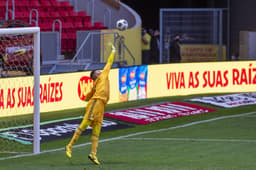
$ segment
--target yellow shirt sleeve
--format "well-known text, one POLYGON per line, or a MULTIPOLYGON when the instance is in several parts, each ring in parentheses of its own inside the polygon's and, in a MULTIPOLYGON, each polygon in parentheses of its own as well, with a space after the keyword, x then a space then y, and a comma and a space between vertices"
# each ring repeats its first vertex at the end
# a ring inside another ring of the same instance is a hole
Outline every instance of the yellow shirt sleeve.
POLYGON ((115 52, 112 51, 108 58, 108 60, 102 72, 103 75, 104 73, 104 75, 109 73, 110 70, 114 61, 115 52))
POLYGON ((99 77, 95 80, 95 89, 93 90, 93 94, 92 98, 95 99, 100 99, 105 103, 107 103, 109 99, 109 93, 110 95, 109 86, 109 81, 108 76, 112 65, 114 61, 114 59, 115 51, 112 51, 108 58, 107 62, 102 72, 99 77))

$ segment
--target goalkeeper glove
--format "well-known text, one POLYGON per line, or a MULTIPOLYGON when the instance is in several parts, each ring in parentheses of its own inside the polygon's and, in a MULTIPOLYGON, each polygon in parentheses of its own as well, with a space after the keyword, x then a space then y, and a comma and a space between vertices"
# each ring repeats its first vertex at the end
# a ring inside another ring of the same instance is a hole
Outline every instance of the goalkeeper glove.
POLYGON ((112 51, 114 54, 116 51, 115 47, 112 43, 111 45, 112 51))

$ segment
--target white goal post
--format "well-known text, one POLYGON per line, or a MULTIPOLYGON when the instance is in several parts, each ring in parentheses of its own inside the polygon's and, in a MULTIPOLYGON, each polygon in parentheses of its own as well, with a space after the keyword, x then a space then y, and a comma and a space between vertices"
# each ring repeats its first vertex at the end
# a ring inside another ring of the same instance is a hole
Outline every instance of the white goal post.
POLYGON ((33 113, 34 111, 33 122, 33 134, 34 132, 33 141, 33 153, 36 154, 40 153, 40 28, 38 27, 20 27, 16 28, 0 28, 0 37, 4 35, 10 35, 15 34, 20 35, 29 34, 33 35, 33 63, 32 63, 34 83, 34 106, 33 113))

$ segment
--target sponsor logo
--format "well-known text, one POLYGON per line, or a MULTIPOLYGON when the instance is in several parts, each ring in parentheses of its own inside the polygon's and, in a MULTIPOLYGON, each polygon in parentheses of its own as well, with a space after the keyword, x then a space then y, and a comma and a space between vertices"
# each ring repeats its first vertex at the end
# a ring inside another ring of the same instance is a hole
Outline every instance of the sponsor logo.
POLYGON ((145 74, 143 73, 140 74, 140 78, 142 81, 145 77, 145 74))
POLYGON ((169 103, 171 102, 167 103, 163 103, 158 105, 154 105, 143 107, 118 111, 105 113, 105 117, 110 117, 123 120, 125 121, 132 122, 140 124, 146 124, 166 119, 169 119, 178 117, 187 116, 205 113, 215 111, 217 110, 213 109, 212 109, 186 103, 176 102, 169 103))
MULTIPOLYGON (((0 88, 0 111, 3 110, 13 109, 22 108, 32 108, 33 105, 34 107, 34 87, 32 86, 17 86, 17 87, 5 89, 0 88)), ((40 84, 40 102, 41 104, 50 103, 54 103, 61 102, 63 98, 63 82, 61 81, 53 81, 51 77, 48 77, 48 82, 40 84)))
POLYGON ((81 100, 84 101, 87 93, 88 92, 91 90, 94 84, 94 82, 90 77, 84 76, 82 77, 81 77, 78 83, 78 95, 81 100))
POLYGON ((242 93, 238 94, 224 95, 217 96, 213 96, 196 98, 188 99, 189 101, 193 101, 198 102, 210 104, 217 106, 228 108, 236 107, 240 106, 256 104, 256 93, 242 93))
MULTIPOLYGON (((66 138, 71 136, 75 130, 79 125, 82 119, 80 118, 78 119, 53 123, 42 125, 41 124, 40 133, 40 142, 44 142, 54 140, 61 138, 66 138)), ((31 125, 30 127, 20 128, 19 127, 8 130, 1 131, 0 133, 0 137, 6 139, 15 141, 22 144, 32 144, 33 142, 33 134, 34 136, 33 126, 31 125)), ((130 127, 130 125, 126 125, 114 122, 113 121, 103 120, 102 127, 102 131, 107 131, 115 129, 125 128, 130 127)), ((88 127, 86 130, 83 134, 87 134, 91 132, 91 127, 88 127)))
POLYGON ((124 74, 121 78, 121 83, 125 83, 126 81, 126 76, 124 74))
POLYGON ((131 71, 130 74, 130 79, 134 79, 135 75, 135 71, 131 71))

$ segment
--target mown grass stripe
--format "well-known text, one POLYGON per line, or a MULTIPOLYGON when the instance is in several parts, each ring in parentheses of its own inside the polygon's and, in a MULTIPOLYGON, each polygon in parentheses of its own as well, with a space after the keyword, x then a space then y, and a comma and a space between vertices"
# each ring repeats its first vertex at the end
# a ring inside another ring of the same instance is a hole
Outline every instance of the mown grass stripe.
MULTIPOLYGON (((191 126, 201 124, 215 121, 220 120, 232 118, 241 117, 249 115, 255 114, 256 112, 246 112, 248 113, 235 114, 237 115, 222 116, 204 120, 198 121, 193 122, 181 125, 169 127, 170 128, 165 128, 154 130, 145 131, 133 133, 116 137, 105 139, 100 140, 99 143, 101 143, 118 140, 131 137, 153 133, 163 132, 164 131, 173 130, 177 129, 191 126)), ((26 154, 18 155, 2 158, 0 158, 0 160, 5 160, 10 159, 24 157, 33 156, 36 154, 31 153, 30 154, 26 154)), ((65 150, 64 146, 61 148, 42 151, 41 153, 38 154, 52 153, 51 152, 61 151, 65 150)), ((77 148, 85 146, 91 144, 91 142, 87 142, 87 143, 76 145, 72 148, 77 148)))

